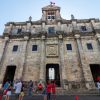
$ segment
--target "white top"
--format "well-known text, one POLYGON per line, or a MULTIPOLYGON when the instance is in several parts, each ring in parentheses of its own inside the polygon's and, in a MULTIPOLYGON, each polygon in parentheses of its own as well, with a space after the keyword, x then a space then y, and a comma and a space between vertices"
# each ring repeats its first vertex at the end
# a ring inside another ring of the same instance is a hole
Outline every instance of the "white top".
POLYGON ((100 82, 97 82, 97 86, 99 90, 100 88, 100 82))
POLYGON ((15 87, 16 87, 15 92, 16 93, 20 93, 21 92, 22 84, 21 82, 18 82, 15 87))

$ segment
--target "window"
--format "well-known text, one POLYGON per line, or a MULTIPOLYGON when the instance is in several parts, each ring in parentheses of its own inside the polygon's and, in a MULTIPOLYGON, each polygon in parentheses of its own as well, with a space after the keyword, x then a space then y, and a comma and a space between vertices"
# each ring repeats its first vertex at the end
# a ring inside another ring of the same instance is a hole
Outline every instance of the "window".
POLYGON ((93 50, 93 48, 91 43, 87 43, 87 49, 89 50, 93 50))
POLYGON ((32 51, 37 51, 37 45, 33 45, 32 47, 32 51))
POLYGON ((48 19, 51 19, 51 16, 48 16, 48 19))
POLYGON ((55 16, 51 16, 53 20, 54 18, 55 20, 55 16))
POLYGON ((72 48, 71 44, 66 44, 67 50, 72 50, 72 48))
POLYGON ((23 29, 18 29, 17 34, 20 34, 22 30, 23 29))
POLYGON ((54 20, 55 18, 55 13, 53 12, 48 12, 48 16, 47 19, 50 20, 54 20))
POLYGON ((55 33, 55 31, 54 27, 49 27, 48 29, 48 33, 55 33))
POLYGON ((14 45, 13 48, 13 52, 16 52, 18 49, 18 45, 14 45))
POLYGON ((81 26, 81 31, 87 31, 86 26, 81 26))

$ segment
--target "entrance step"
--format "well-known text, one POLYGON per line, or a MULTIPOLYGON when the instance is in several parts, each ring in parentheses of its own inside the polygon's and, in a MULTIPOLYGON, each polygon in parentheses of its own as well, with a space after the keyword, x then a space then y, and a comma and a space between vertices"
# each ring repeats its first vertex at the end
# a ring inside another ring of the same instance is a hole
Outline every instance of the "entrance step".
POLYGON ((56 88, 56 94, 59 95, 78 95, 76 94, 81 95, 98 95, 99 93, 100 92, 96 89, 86 90, 85 89, 79 90, 69 90, 69 91, 62 88, 56 88))

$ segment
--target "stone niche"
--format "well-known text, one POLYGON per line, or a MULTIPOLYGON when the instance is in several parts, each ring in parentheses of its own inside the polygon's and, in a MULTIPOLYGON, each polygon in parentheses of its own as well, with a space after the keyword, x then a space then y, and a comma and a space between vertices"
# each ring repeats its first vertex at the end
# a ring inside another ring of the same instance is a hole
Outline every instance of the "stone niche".
POLYGON ((46 47, 46 56, 49 57, 58 57, 58 44, 47 44, 46 47))

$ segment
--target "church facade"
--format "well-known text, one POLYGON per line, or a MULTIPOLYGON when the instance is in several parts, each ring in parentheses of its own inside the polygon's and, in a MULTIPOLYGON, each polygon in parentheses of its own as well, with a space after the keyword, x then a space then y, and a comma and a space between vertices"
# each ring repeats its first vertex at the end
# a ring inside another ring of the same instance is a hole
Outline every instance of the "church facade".
POLYGON ((21 79, 26 82, 30 80, 37 81, 41 80, 41 81, 45 82, 52 79, 56 81, 56 85, 63 88, 67 90, 78 89, 83 89, 81 88, 90 89, 94 89, 95 87, 95 83, 100 75, 100 20, 98 19, 93 18, 89 19, 75 19, 73 15, 71 15, 71 19, 70 20, 64 19, 61 17, 60 11, 60 7, 56 6, 55 4, 51 3, 51 4, 47 6, 42 8, 42 16, 40 20, 36 21, 32 21, 32 17, 29 17, 29 20, 25 22, 9 22, 5 24, 5 28, 2 36, 0 36, 0 81, 4 82, 8 79, 12 81, 16 79, 21 79))

